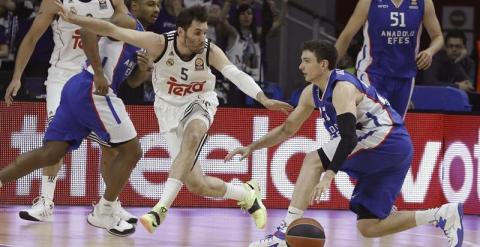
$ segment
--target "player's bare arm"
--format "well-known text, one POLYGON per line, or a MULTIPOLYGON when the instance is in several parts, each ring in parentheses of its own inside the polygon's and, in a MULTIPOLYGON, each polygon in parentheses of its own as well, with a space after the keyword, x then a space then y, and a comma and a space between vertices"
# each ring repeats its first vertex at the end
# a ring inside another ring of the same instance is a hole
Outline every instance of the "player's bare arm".
POLYGON ((297 133, 305 121, 310 117, 312 113, 315 108, 312 95, 312 85, 308 85, 302 92, 300 97, 298 106, 290 114, 283 124, 277 127, 258 140, 246 147, 239 147, 232 151, 225 157, 225 161, 231 160, 231 158, 237 154, 241 155, 241 160, 247 157, 256 150, 261 149, 266 147, 270 147, 280 143, 290 137, 297 133))
POLYGON ((131 88, 136 88, 143 84, 143 83, 151 77, 153 66, 153 61, 148 53, 144 51, 138 51, 137 54, 137 65, 132 73, 126 80, 126 81, 131 88))
POLYGON ((344 29, 338 38, 336 42, 335 46, 337 50, 339 60, 344 56, 349 46, 351 41, 360 29, 365 23, 368 17, 369 7, 371 3, 371 0, 359 0, 353 13, 344 29))
POLYGON ((56 15, 56 11, 50 7, 48 1, 43 1, 33 22, 31 27, 22 41, 15 59, 15 67, 10 85, 8 87, 5 94, 5 101, 8 107, 13 103, 13 98, 17 93, 21 86, 21 78, 27 64, 39 39, 45 32, 54 19, 56 15))
POLYGON ((119 14, 128 14, 129 12, 128 8, 126 6, 124 1, 122 0, 112 0, 112 3, 114 7, 114 15, 119 14))
MULTIPOLYGON (((94 72, 95 93, 101 95, 105 95, 108 93, 109 85, 107 80, 105 77, 103 69, 102 61, 101 61, 98 49, 98 37, 97 35, 82 28, 80 32, 83 44, 83 49, 88 60, 94 72)), ((131 17, 126 14, 117 12, 112 18, 111 22, 117 26, 131 29, 135 28, 136 23, 131 17)))
POLYGON ((432 57, 444 46, 444 41, 440 25, 435 12, 434 6, 432 0, 425 0, 425 9, 424 14, 423 21, 425 28, 430 36, 431 42, 428 48, 420 52, 417 56, 417 68, 420 70, 424 70, 430 67, 432 61, 432 57))
POLYGON ((241 91, 245 93, 249 96, 255 99, 260 103, 266 108, 270 110, 281 111, 287 113, 294 109, 293 107, 287 103, 280 101, 267 98, 256 82, 250 76, 243 72, 239 70, 236 66, 231 63, 223 51, 219 47, 214 44, 211 44, 210 47, 209 59, 210 63, 213 67, 219 71, 227 78, 235 84, 241 91))
POLYGON ((80 16, 73 13, 63 7, 60 1, 55 1, 54 6, 58 12, 59 15, 66 21, 80 26, 92 32, 102 36, 108 36, 128 43, 138 47, 146 49, 154 60, 160 56, 165 48, 165 41, 164 36, 151 32, 145 32, 118 27, 111 23, 99 19, 80 16))

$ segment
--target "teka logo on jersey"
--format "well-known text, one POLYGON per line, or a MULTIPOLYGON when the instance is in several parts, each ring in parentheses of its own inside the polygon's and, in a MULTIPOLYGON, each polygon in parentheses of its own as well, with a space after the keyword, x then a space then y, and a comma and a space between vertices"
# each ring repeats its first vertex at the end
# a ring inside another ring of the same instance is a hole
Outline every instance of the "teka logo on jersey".
POLYGON ((81 39, 80 30, 77 30, 74 32, 74 36, 73 34, 72 38, 74 42, 73 45, 73 49, 77 49, 78 48, 83 49, 83 44, 81 39))
POLYGON ((177 80, 173 77, 170 77, 168 82, 167 83, 169 86, 168 94, 172 94, 180 96, 184 96, 195 92, 199 92, 203 91, 204 85, 207 81, 197 82, 193 82, 189 84, 177 84, 177 80))

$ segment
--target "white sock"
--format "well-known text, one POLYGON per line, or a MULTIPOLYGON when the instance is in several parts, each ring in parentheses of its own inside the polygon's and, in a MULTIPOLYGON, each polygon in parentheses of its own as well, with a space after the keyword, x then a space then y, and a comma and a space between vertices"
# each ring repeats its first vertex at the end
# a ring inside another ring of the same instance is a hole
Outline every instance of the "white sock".
POLYGON ((435 222, 436 221, 435 216, 435 214, 438 210, 438 208, 433 208, 435 209, 431 209, 419 211, 415 211, 415 218, 416 224, 417 226, 427 224, 431 224, 435 222))
POLYGON ((294 207, 290 206, 289 205, 286 217, 284 219, 285 223, 286 221, 287 227, 292 222, 295 220, 303 217, 304 211, 294 207))
POLYGON ((168 178, 166 182, 164 191, 160 200, 156 205, 153 210, 159 211, 162 206, 168 209, 170 208, 173 202, 177 196, 183 184, 180 180, 173 178, 168 178))
POLYGON ((243 201, 248 195, 249 191, 246 190, 243 186, 244 185, 235 185, 230 183, 226 183, 226 191, 224 196, 223 197, 228 199, 232 199, 238 201, 243 201))
POLYGON ((116 202, 112 201, 110 201, 106 200, 102 195, 102 197, 98 203, 98 204, 100 208, 100 213, 106 213, 111 212, 112 209, 113 211, 113 204, 116 202))
POLYGON ((44 176, 43 174, 42 178, 41 191, 41 195, 51 200, 53 200, 54 196, 54 193, 56 185, 57 180, 57 176, 44 176))

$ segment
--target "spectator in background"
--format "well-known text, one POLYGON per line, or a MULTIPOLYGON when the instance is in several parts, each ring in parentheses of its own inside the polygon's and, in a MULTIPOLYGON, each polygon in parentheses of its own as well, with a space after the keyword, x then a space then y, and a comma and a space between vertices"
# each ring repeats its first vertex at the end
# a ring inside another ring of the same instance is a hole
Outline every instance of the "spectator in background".
POLYGON ((447 33, 445 40, 445 51, 448 58, 455 63, 459 64, 460 66, 465 72, 471 82, 473 82, 475 77, 475 62, 468 56, 469 52, 467 49, 466 44, 467 40, 466 36, 464 32, 459 30, 454 30, 447 33))
POLYGON ((194 5, 196 5, 209 6, 213 3, 211 2, 215 2, 216 1, 208 0, 184 0, 184 4, 186 8, 190 7, 194 5))
POLYGON ((11 51, 10 51, 9 47, 10 39, 12 34, 10 31, 10 27, 12 18, 10 18, 12 15, 13 10, 14 12, 16 5, 14 4, 16 3, 11 0, 5 0, 0 2, 0 59, 3 59, 8 57, 11 51))
POLYGON ((155 23, 149 27, 149 31, 151 31, 160 34, 174 30, 176 30, 176 18, 182 9, 184 8, 183 4, 183 0, 163 0, 161 6, 160 12, 158 17, 155 23))
POLYGON ((461 51, 465 49, 466 38, 463 32, 459 31, 450 31, 445 38, 445 45, 444 49, 438 52, 433 58, 431 67, 424 72, 419 83, 420 85, 441 86, 448 86, 460 89, 467 93, 473 111, 480 111, 480 94, 474 92, 473 79, 468 73, 475 73, 475 66, 473 61, 469 57, 465 56, 459 60, 462 55, 467 53, 461 51), (473 71, 467 71, 471 69, 473 71))
POLYGON ((254 78, 258 82, 263 82, 262 59, 262 50, 260 44, 260 40, 273 35, 281 26, 287 11, 287 0, 283 0, 282 3, 281 13, 275 17, 271 27, 267 29, 269 32, 263 32, 261 28, 257 28, 255 20, 254 10, 252 6, 248 4, 243 4, 239 6, 235 16, 232 25, 225 21, 226 25, 226 34, 228 38, 227 47, 227 55, 232 62, 239 68, 254 78))

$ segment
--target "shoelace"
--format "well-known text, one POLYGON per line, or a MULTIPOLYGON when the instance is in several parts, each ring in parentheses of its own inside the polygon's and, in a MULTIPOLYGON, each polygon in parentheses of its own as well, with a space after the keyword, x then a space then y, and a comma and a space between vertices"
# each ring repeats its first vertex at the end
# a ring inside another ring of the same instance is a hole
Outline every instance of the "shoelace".
MULTIPOLYGON (((42 205, 44 206, 44 210, 43 210, 42 214, 47 215, 48 215, 46 201, 47 199, 45 197, 41 196, 38 196, 32 200, 32 208, 36 208, 42 206, 42 205)), ((49 209, 53 209, 54 206, 53 203, 49 203, 51 204, 48 206, 49 209)))
POLYGON ((33 199, 32 204, 33 204, 32 207, 33 208, 37 206, 38 204, 42 203, 43 205, 45 204, 44 199, 42 196, 37 196, 37 197, 33 199))

